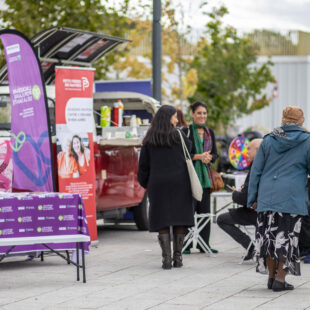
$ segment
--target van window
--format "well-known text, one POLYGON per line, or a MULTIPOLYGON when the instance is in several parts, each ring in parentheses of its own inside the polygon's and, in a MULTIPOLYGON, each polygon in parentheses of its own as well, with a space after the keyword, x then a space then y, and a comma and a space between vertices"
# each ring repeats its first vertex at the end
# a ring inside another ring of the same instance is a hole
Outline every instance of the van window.
POLYGON ((10 130, 11 126, 11 111, 10 96, 8 95, 0 95, 0 130, 10 130))
MULTIPOLYGON (((0 95, 0 130, 10 130, 11 128, 11 109, 10 96, 7 94, 4 94, 0 95)), ((50 121, 50 132, 52 136, 56 134, 55 127, 56 129, 55 122, 55 104, 53 100, 49 98, 48 99, 48 106, 50 121)))

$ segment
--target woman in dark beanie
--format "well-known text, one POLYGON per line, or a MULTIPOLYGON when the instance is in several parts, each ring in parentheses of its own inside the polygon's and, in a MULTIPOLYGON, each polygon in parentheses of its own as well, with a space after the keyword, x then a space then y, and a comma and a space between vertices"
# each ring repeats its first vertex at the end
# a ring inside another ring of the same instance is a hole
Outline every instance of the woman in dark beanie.
MULTIPOLYGON (((214 162, 218 158, 215 137, 212 129, 207 127, 206 123, 208 110, 206 104, 202 102, 195 102, 190 106, 193 123, 187 128, 182 128, 185 134, 191 141, 193 145, 192 150, 193 155, 192 159, 198 176, 203 189, 203 196, 202 201, 196 203, 196 211, 198 214, 203 213, 210 213, 210 188, 212 187, 212 183, 210 173, 210 164, 214 162)), ((209 222, 200 234, 206 244, 210 247, 209 243, 210 231, 211 226, 209 222)), ((190 247, 183 252, 189 255, 190 251, 190 247)), ((217 253, 218 251, 214 249, 211 249, 213 253, 217 253)), ((200 249, 201 253, 202 249, 200 249)))
POLYGON ((299 251, 298 247, 302 216, 308 214, 307 206, 308 196, 307 178, 310 172, 310 134, 301 127, 304 121, 303 111, 299 107, 289 106, 283 110, 282 119, 282 126, 274 129, 272 133, 265 136, 252 165, 248 193, 248 208, 257 209, 258 214, 255 249, 257 260, 257 272, 264 272, 264 260, 267 264, 269 273, 267 288, 276 291, 291 290, 295 288, 284 280, 288 271, 294 275, 300 275, 299 251))
POLYGON ((194 225, 193 211, 193 202, 189 177, 181 142, 180 135, 181 133, 189 151, 191 148, 191 143, 184 134, 176 129, 178 121, 176 108, 168 105, 163 105, 157 112, 143 141, 139 162, 138 179, 141 186, 147 189, 150 204, 149 211, 149 228, 150 232, 159 232, 158 238, 162 251, 163 262, 162 269, 171 269, 172 265, 170 234, 170 226, 173 226, 173 267, 182 267, 182 250, 184 239, 184 227, 189 227, 194 225))

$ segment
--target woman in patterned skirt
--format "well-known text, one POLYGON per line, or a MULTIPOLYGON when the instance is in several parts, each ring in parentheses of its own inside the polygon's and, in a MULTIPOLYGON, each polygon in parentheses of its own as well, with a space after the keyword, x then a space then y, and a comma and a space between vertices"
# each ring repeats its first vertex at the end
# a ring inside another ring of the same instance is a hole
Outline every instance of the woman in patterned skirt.
POLYGON ((285 281, 286 274, 289 272, 294 275, 300 275, 300 268, 298 243, 301 226, 301 217, 308 214, 307 205, 308 200, 307 183, 307 177, 310 171, 310 134, 301 127, 304 121, 303 111, 299 107, 289 106, 282 111, 282 126, 274 129, 272 133, 265 136, 254 161, 251 170, 248 194, 248 206, 257 210, 258 214, 255 249, 257 260, 257 271, 261 272, 265 261, 268 267, 269 275, 267 287, 273 291, 294 290, 293 286, 285 281))

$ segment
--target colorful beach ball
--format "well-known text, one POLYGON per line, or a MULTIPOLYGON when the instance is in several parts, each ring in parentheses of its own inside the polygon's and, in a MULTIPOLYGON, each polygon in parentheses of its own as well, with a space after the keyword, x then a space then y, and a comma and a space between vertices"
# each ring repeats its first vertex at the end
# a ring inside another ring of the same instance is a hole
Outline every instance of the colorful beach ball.
POLYGON ((243 136, 239 136, 235 138, 234 138, 230 145, 229 150, 229 156, 230 162, 235 169, 242 170, 247 168, 251 165, 250 164, 249 158, 247 153, 247 149, 250 142, 249 139, 248 139, 243 136))

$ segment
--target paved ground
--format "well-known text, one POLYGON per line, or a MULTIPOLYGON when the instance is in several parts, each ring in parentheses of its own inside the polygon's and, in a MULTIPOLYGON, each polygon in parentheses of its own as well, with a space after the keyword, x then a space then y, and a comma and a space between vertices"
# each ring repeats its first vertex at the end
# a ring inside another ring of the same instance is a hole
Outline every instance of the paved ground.
POLYGON ((38 260, 26 262, 19 258, 9 259, 0 264, 1 281, 0 288, 0 309, 135 309, 170 309, 188 309, 192 310, 201 309, 235 309, 242 310, 257 309, 262 310, 273 309, 310 309, 310 265, 302 265, 302 277, 288 277, 289 281, 297 287, 293 292, 275 293, 266 289, 267 276, 254 273, 254 263, 238 264, 243 250, 219 229, 216 224, 212 224, 212 246, 220 251, 216 258, 210 257, 204 254, 196 253, 184 256, 184 268, 167 271, 161 269, 160 251, 155 234, 137 231, 134 226, 124 226, 99 229, 99 246, 92 249, 87 258, 87 284, 75 282, 76 270, 55 256, 46 257, 45 263, 38 260))

